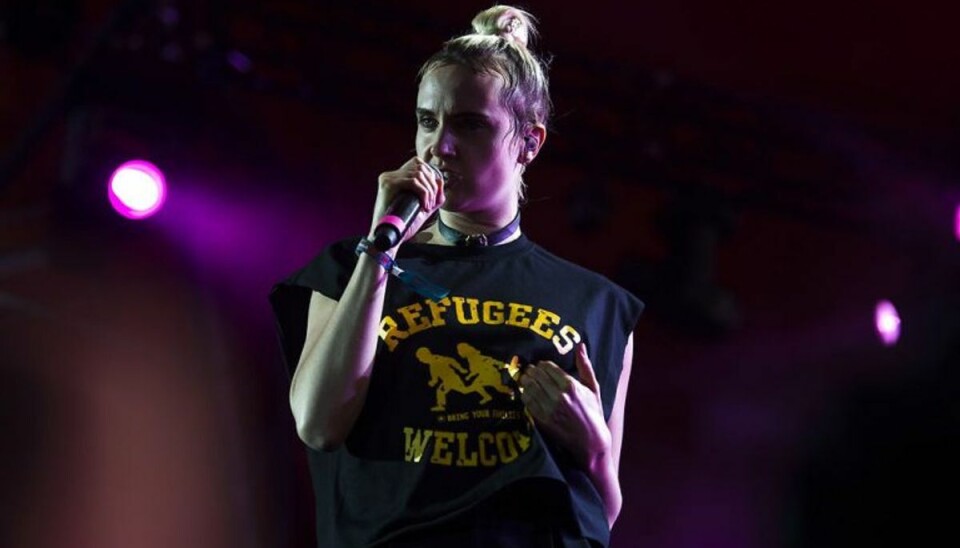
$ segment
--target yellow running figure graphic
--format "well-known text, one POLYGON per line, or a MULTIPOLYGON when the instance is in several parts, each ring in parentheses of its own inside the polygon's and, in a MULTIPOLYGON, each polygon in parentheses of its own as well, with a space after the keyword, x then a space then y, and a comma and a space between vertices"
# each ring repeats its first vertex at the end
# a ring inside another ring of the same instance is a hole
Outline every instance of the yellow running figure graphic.
POLYGON ((504 384, 501 370, 505 369, 507 364, 501 361, 484 355, 476 348, 466 343, 459 343, 457 347, 458 354, 467 360, 470 373, 466 377, 466 381, 472 381, 470 387, 482 395, 482 400, 478 403, 485 404, 493 399, 484 388, 491 388, 506 395, 513 397, 513 390, 504 384))
POLYGON ((482 354, 474 347, 466 343, 460 343, 457 347, 458 354, 467 360, 469 369, 452 357, 434 353, 425 347, 418 348, 415 355, 418 360, 429 366, 430 374, 429 387, 436 388, 436 404, 430 411, 446 411, 447 393, 452 392, 463 394, 479 393, 481 397, 480 404, 486 404, 493 399, 486 389, 490 388, 514 398, 514 391, 504 384, 500 371, 508 366, 505 363, 482 354))
POLYGON ((428 384, 431 388, 436 387, 436 404, 430 411, 445 411, 447 393, 451 390, 464 394, 474 391, 465 385, 461 376, 466 374, 467 370, 456 359, 433 353, 426 347, 421 347, 416 352, 416 359, 429 366, 431 378, 428 384))

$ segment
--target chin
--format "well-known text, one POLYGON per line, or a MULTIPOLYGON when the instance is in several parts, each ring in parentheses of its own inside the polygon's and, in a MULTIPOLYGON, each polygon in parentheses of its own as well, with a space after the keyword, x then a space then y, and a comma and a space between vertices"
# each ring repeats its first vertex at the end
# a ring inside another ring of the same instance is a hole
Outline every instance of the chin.
POLYGON ((440 207, 440 210, 445 211, 451 213, 458 213, 462 212, 458 204, 454 203, 448 200, 440 207))
POLYGON ((445 200, 440 209, 450 212, 462 212, 465 202, 457 193, 456 188, 452 192, 446 193, 445 200))

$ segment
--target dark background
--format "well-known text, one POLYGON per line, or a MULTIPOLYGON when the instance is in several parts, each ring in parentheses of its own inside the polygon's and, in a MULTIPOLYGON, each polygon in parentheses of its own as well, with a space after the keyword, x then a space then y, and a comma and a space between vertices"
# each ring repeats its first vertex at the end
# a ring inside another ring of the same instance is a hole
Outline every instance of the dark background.
MULTIPOLYGON (((625 504, 613 534, 615 546, 720 547, 927 545, 925 538, 947 535, 957 488, 953 466, 958 458, 958 245, 953 223, 960 196, 960 48, 955 44, 955 8, 947 2, 652 2, 633 5, 605 0, 582 3, 537 1, 523 4, 542 20, 541 50, 551 55, 556 115, 545 150, 530 171, 524 230, 551 251, 611 277, 643 298, 649 307, 638 328, 621 467, 625 504), (899 307, 904 331, 898 346, 884 347, 873 330, 873 309, 879 299, 890 299, 899 307)), ((295 547, 312 545, 312 501, 302 445, 296 440, 266 297, 269 287, 334 239, 366 230, 377 173, 398 166, 413 153, 415 70, 445 39, 462 32, 485 3, 39 0, 0 2, 0 420, 0 546, 295 547), (119 162, 134 157, 149 159, 165 170, 171 194, 164 210, 145 222, 124 221, 108 211, 104 180, 119 162)))

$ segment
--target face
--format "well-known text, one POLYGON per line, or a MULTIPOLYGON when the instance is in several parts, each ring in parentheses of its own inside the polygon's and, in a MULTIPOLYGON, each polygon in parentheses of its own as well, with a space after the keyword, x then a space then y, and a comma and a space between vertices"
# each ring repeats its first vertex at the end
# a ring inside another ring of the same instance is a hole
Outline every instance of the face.
POLYGON ((440 168, 447 174, 445 210, 458 212, 497 214, 517 207, 519 182, 522 170, 520 141, 513 132, 513 117, 500 103, 499 97, 502 87, 502 78, 493 74, 475 74, 469 69, 454 65, 436 67, 425 74, 420 84, 417 101, 417 123, 416 148, 418 156, 440 168))

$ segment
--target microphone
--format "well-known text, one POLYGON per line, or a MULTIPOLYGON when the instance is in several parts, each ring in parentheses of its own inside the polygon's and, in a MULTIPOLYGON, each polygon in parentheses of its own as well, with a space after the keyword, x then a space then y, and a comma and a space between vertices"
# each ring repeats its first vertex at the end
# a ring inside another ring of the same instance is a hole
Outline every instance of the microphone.
MULTIPOLYGON (((372 244, 377 250, 384 252, 392 248, 399 243, 411 222, 421 209, 419 198, 413 193, 405 191, 399 193, 394 199, 383 216, 378 222, 374 230, 372 244)), ((446 180, 442 172, 432 164, 424 164, 432 170, 436 176, 445 182, 446 180)))

